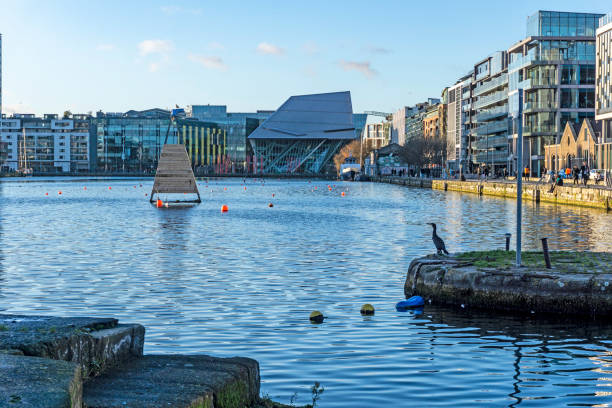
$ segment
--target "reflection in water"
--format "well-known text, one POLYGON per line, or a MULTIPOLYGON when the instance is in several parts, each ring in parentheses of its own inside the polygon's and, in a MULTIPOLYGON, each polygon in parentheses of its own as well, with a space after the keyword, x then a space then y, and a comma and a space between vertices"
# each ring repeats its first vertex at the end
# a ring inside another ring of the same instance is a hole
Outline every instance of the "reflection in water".
MULTIPOLYGON (((514 201, 370 183, 340 183, 330 192, 323 181, 268 181, 263 185, 249 180, 245 191, 240 180, 211 180, 201 205, 192 208, 155 209, 143 194, 150 192, 152 181, 115 181, 109 191, 107 181, 76 181, 59 180, 52 184, 33 181, 0 183, 4 187, 0 212, 0 311, 11 313, 114 316, 125 322, 140 322, 147 328, 145 353, 210 353, 222 356, 244 355, 260 361, 263 392, 286 403, 296 390, 300 405, 309 402, 309 387, 317 380, 326 388, 321 407, 483 406, 588 406, 611 404, 610 328, 593 324, 474 313, 428 305, 422 314, 396 312, 394 304, 403 298, 403 285, 408 264, 414 257, 433 252, 429 222, 436 222, 450 252, 504 247, 504 232, 515 232, 514 201), (329 317, 323 325, 310 325, 307 315, 316 308, 329 317), (377 315, 364 319, 358 312, 363 303, 373 303, 377 315), (220 204, 229 204, 230 213, 220 214, 220 204), (62 189, 62 196, 43 193, 62 189)), ((538 249, 541 237, 548 236, 551 249, 612 250, 606 233, 612 228, 612 217, 602 211, 525 202, 523 246, 538 249)))

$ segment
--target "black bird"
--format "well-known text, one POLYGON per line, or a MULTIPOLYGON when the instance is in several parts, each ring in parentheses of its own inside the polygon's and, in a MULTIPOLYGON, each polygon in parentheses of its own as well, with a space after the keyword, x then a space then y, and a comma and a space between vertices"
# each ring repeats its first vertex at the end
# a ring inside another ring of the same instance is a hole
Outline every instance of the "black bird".
POLYGON ((437 228, 435 223, 427 223, 433 227, 433 230, 432 239, 437 250, 438 255, 439 254, 443 253, 447 255, 449 254, 445 247, 444 241, 438 236, 436 232, 436 228, 437 228))

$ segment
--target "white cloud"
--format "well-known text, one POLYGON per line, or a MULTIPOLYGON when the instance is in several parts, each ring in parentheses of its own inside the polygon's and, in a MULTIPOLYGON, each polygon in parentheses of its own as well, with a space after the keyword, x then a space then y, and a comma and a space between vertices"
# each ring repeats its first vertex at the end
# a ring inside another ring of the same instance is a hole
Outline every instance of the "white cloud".
POLYGON ((281 48, 275 45, 265 42, 263 42, 257 45, 257 52, 261 53, 262 54, 279 55, 283 55, 285 51, 281 48))
POLYGON ((208 69, 212 69, 221 71, 225 71, 229 68, 227 66, 221 58, 217 56, 208 56, 191 54, 188 56, 189 60, 196 62, 200 64, 204 67, 208 69))
POLYGON ((2 106, 3 113, 9 115, 17 113, 32 113, 33 109, 28 105, 21 102, 17 103, 19 104, 6 104, 2 106))
POLYGON ((199 15, 203 12, 202 11, 201 9, 192 9, 174 5, 169 5, 171 6, 161 6, 160 8, 162 12, 169 15, 182 14, 188 14, 199 15))
POLYGON ((378 74, 378 72, 370 67, 371 63, 369 61, 359 62, 341 60, 340 65, 345 71, 349 71, 353 70, 357 71, 361 73, 368 78, 372 78, 378 74))
POLYGON ((174 45, 172 41, 155 39, 156 40, 145 40, 138 44, 139 52, 141 56, 145 56, 151 54, 166 54, 170 52, 174 49, 174 45))
POLYGON ((115 45, 113 44, 100 44, 95 48, 99 51, 111 51, 115 50, 115 45))

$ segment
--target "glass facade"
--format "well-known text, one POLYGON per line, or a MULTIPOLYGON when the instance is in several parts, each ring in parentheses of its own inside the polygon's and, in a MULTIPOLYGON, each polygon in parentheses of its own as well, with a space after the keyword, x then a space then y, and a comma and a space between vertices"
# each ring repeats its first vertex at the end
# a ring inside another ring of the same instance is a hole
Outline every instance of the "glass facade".
POLYGON ((167 133, 168 135, 167 144, 181 143, 185 144, 194 169, 205 166, 212 166, 226 160, 226 132, 214 123, 200 121, 192 119, 177 119, 171 123, 169 112, 144 113, 140 115, 130 116, 100 113, 92 119, 91 130, 96 135, 96 151, 98 171, 118 172, 137 172, 154 174, 156 169, 159 156, 167 133))
POLYGON ((514 161, 514 169, 521 167, 529 167, 538 176, 544 164, 544 144, 555 143, 560 137, 566 122, 592 116, 594 112, 595 89, 595 34, 600 14, 539 11, 527 19, 527 38, 509 50, 509 114, 514 117, 518 114, 518 89, 524 90, 523 121, 523 133, 525 137, 524 154, 525 162, 521 166, 514 161))

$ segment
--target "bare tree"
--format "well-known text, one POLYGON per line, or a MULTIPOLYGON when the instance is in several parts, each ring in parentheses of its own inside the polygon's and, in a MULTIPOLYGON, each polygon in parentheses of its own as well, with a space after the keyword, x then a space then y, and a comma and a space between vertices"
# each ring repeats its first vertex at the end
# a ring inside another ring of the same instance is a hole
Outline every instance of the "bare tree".
POLYGON ((336 154, 333 159, 337 172, 339 172, 341 166, 344 162, 347 157, 351 156, 355 158, 357 162, 363 165, 364 161, 364 158, 368 156, 372 150, 375 150, 365 142, 362 147, 360 139, 356 139, 342 147, 336 154))
POLYGON ((442 138, 436 137, 429 138, 420 137, 409 140, 401 149, 400 156, 406 164, 419 168, 429 167, 431 165, 439 165, 443 164, 445 155, 446 143, 442 138))

